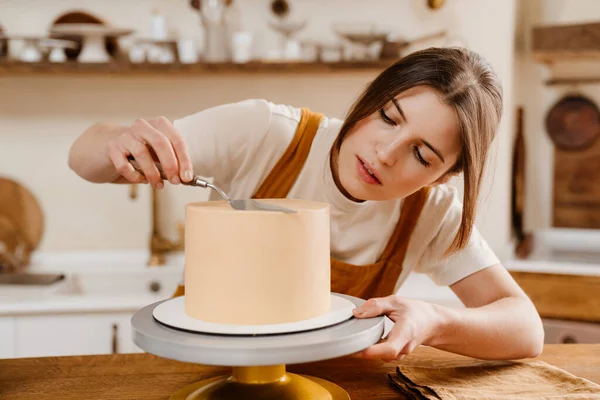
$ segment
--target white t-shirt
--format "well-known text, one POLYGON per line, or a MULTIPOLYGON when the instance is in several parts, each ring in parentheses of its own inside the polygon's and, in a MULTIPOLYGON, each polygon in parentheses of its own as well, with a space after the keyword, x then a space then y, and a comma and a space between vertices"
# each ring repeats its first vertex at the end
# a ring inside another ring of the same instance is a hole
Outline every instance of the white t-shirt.
MULTIPOLYGON (((234 198, 248 198, 253 195, 287 148, 294 135, 301 116, 301 109, 289 106, 274 104, 263 100, 247 100, 214 107, 174 121, 175 127, 185 139, 196 175, 213 178, 214 182, 234 198)), ((334 183, 328 160, 330 149, 343 123, 340 119, 323 117, 306 162, 287 197, 326 202, 330 204, 331 230, 331 255, 338 260, 358 265, 366 265, 378 260, 396 226, 399 217, 402 200, 353 202, 345 197, 334 183)), ((475 227, 467 247, 444 259, 443 254, 452 242, 461 222, 462 206, 455 189, 447 184, 433 187, 412 235, 403 266, 403 271, 396 284, 397 291, 411 271, 427 274, 437 285, 450 285, 475 272, 500 262, 475 227)), ((211 200, 220 198, 211 190, 211 200)))

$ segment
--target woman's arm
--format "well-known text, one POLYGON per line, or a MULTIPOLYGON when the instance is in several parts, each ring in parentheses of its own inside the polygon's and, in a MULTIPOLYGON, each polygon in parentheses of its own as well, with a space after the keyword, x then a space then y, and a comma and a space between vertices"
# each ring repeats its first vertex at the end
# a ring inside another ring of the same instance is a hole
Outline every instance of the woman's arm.
POLYGON ((158 188, 163 188, 163 183, 158 171, 154 165, 154 161, 160 161, 170 181, 175 184, 192 179, 192 167, 185 143, 168 118, 160 117, 148 121, 141 119, 136 120, 131 126, 124 126, 108 122, 102 122, 92 126, 76 139, 69 152, 69 167, 83 178, 89 181, 97 183, 112 182, 123 182, 140 183, 148 181, 158 188), (135 171, 126 158, 132 154, 144 171, 145 177, 135 171))
POLYGON ((399 358, 409 353, 417 346, 422 344, 459 354, 482 359, 516 359, 534 357, 541 353, 544 340, 544 332, 540 317, 533 305, 502 265, 498 264, 473 274, 452 285, 452 289, 467 307, 463 309, 451 308, 393 295, 383 298, 371 299, 354 311, 357 317, 364 318, 385 314, 396 323, 385 341, 375 345, 362 352, 363 357, 389 360, 399 358))
POLYGON ((163 183, 153 162, 160 162, 170 182, 174 184, 191 180, 194 174, 212 178, 225 186, 234 176, 239 177, 241 172, 247 174, 251 171, 266 171, 277 161, 276 156, 287 147, 293 135, 288 126, 280 126, 282 121, 289 121, 284 117, 278 117, 279 124, 272 125, 271 104, 265 100, 251 99, 204 109, 171 122, 164 117, 147 120, 138 119, 129 127, 107 122, 98 123, 85 131, 73 144, 69 154, 69 166, 79 175, 90 182, 145 182, 142 176, 135 170, 126 158, 131 154, 141 166, 148 181, 156 188, 163 188, 163 183))
POLYGON ((68 163, 69 167, 82 178, 91 182, 100 183, 119 181, 123 180, 108 156, 107 147, 109 140, 113 139, 123 132, 128 127, 108 122, 100 122, 92 126, 83 132, 74 142, 71 147, 69 152, 68 163))
POLYGON ((441 309, 440 312, 447 323, 440 325, 439 335, 432 340, 432 345, 438 348, 479 358, 520 358, 535 357, 542 352, 544 340, 544 331, 541 319, 534 305, 502 265, 498 264, 475 273, 450 286, 467 308, 463 309, 441 309))

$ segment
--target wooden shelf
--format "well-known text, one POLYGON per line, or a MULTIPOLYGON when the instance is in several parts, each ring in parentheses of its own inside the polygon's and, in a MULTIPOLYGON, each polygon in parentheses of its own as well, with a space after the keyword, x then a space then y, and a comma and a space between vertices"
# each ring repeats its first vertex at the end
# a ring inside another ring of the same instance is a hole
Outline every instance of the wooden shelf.
POLYGON ((532 49, 534 57, 538 62, 545 63, 552 63, 560 61, 600 60, 600 23, 584 23, 582 24, 554 25, 541 26, 533 28, 532 35, 532 49))
POLYGON ((70 75, 152 75, 199 75, 223 72, 230 73, 331 73, 365 71, 380 71, 394 63, 395 59, 386 60, 326 63, 316 62, 317 63, 299 62, 288 63, 280 62, 273 63, 251 62, 243 64, 226 63, 212 64, 205 63, 191 64, 151 64, 147 63, 141 64, 134 64, 126 62, 113 62, 106 64, 82 64, 74 62, 58 63, 43 62, 39 63, 28 63, 13 61, 0 62, 0 77, 37 74, 70 75))
POLYGON ((574 78, 552 78, 545 81, 544 84, 548 86, 573 85, 586 84, 595 84, 600 83, 600 76, 596 77, 574 78))
MULTIPOLYGON (((591 63, 593 65, 600 60, 600 23, 584 23, 580 24, 550 25, 535 27, 532 31, 532 53, 536 62, 550 66, 555 66, 559 63, 569 63, 564 65, 571 65, 575 63, 579 65, 591 63)), ((600 82, 600 75, 584 76, 579 76, 570 72, 565 76, 552 77, 543 83, 548 86, 592 84, 600 82)))
POLYGON ((534 51, 533 55, 535 60, 540 63, 547 64, 552 64, 558 62, 562 62, 569 61, 567 62, 580 61, 600 61, 600 51, 572 51, 558 50, 556 51, 534 51))

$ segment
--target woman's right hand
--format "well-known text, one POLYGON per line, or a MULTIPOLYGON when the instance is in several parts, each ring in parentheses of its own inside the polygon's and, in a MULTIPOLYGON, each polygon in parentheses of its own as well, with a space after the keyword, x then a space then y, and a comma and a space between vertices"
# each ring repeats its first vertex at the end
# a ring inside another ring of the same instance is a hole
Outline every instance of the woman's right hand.
POLYGON ((107 146, 107 155, 118 173, 130 182, 135 183, 149 183, 158 189, 162 189, 164 185, 154 162, 160 162, 167 178, 173 184, 178 184, 182 182, 190 182, 193 178, 193 168, 185 142, 180 134, 176 130, 172 123, 166 117, 159 117, 151 120, 137 119, 131 127, 124 128, 122 132, 108 141, 107 146), (143 171, 143 175, 136 171, 127 159, 130 155, 134 157, 143 171))

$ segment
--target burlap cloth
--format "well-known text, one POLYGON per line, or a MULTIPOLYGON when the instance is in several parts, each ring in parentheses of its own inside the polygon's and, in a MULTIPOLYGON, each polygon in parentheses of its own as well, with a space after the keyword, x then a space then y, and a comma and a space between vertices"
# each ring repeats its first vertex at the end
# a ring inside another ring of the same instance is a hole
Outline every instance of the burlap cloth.
POLYGON ((541 361, 529 362, 485 362, 476 366, 447 367, 443 368, 398 366, 395 373, 389 374, 389 378, 397 388, 411 400, 531 400, 562 399, 575 400, 600 399, 600 386, 586 379, 575 376, 563 370, 541 361))

